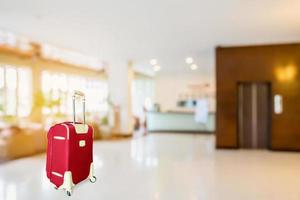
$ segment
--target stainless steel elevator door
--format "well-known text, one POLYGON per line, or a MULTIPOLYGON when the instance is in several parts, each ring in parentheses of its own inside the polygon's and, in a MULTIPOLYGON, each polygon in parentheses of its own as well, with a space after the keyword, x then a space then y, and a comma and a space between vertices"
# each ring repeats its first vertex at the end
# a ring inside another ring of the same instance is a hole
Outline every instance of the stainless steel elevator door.
POLYGON ((258 148, 263 149, 268 148, 269 140, 271 118, 270 117, 270 98, 271 92, 269 83, 251 82, 242 82, 238 84, 238 130, 239 148, 258 148))

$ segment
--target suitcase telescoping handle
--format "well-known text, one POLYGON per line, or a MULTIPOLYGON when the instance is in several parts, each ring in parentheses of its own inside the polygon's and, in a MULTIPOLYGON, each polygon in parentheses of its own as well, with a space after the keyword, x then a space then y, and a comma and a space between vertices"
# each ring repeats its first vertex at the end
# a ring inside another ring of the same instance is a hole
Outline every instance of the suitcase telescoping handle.
POLYGON ((72 95, 73 103, 73 122, 75 125, 76 119, 76 112, 75 105, 76 97, 80 97, 82 101, 83 109, 83 121, 84 125, 86 123, 85 116, 85 96, 83 92, 79 91, 76 91, 75 89, 73 96, 72 95))

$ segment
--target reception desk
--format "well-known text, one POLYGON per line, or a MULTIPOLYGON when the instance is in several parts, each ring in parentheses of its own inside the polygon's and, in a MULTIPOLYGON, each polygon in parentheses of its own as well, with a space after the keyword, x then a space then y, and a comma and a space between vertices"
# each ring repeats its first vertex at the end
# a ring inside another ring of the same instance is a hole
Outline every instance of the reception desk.
POLYGON ((175 112, 171 111, 173 112, 148 112, 147 115, 147 130, 150 132, 198 132, 213 133, 215 130, 215 113, 209 113, 207 122, 205 123, 197 123, 194 118, 195 118, 193 112, 175 112))

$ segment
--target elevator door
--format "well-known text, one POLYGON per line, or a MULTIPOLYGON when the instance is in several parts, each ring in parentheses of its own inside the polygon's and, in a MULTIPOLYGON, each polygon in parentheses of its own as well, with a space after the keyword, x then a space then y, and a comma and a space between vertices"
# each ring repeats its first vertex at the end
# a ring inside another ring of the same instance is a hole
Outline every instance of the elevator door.
POLYGON ((271 117, 270 118, 271 104, 271 90, 270 83, 250 82, 242 82, 238 84, 238 130, 239 148, 254 148, 264 149, 269 147, 269 141, 271 117))

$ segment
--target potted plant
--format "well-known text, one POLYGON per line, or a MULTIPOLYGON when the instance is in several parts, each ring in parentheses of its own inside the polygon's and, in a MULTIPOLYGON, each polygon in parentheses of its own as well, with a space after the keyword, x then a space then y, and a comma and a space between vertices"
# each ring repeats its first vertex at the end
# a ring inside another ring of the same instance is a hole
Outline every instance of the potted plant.
POLYGON ((106 115, 102 117, 100 121, 100 128, 101 134, 103 138, 107 138, 111 136, 111 128, 109 124, 108 116, 106 115))

